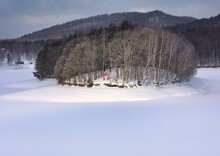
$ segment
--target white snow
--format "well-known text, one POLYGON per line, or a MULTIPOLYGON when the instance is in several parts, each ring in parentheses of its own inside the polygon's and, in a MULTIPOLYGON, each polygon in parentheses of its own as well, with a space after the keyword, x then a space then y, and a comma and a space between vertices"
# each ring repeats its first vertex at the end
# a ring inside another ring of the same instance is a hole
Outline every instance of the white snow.
POLYGON ((142 87, 131 89, 124 89, 101 87, 86 88, 62 86, 58 86, 55 80, 38 81, 32 77, 32 69, 13 70, 9 69, 0 69, 0 156, 73 156, 147 156, 220 156, 220 150, 220 68, 210 69, 198 69, 198 75, 192 79, 190 83, 172 84, 158 88, 154 86, 142 87))

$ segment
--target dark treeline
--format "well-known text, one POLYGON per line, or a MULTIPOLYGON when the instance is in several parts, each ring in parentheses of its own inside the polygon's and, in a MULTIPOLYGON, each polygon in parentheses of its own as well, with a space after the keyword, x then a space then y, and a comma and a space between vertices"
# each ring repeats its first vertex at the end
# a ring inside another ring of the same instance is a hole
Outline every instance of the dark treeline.
POLYGON ((4 59, 9 52, 11 56, 11 57, 14 61, 18 60, 22 57, 27 60, 35 60, 38 54, 44 47, 46 43, 47 42, 51 42, 53 41, 46 41, 42 40, 36 41, 19 41, 15 39, 13 40, 0 40, 0 47, 1 51, 0 60, 4 59))
POLYGON ((178 33, 184 33, 192 30, 207 29, 207 28, 220 27, 220 14, 219 14, 216 16, 208 18, 204 18, 196 20, 195 20, 191 22, 186 23, 173 26, 169 27, 166 27, 169 29, 174 31, 178 33))
POLYGON ((194 45, 197 53, 199 57, 199 67, 219 67, 220 65, 220 27, 214 27, 212 28, 208 28, 198 29, 196 30, 194 29, 190 31, 184 33, 184 34, 188 40, 190 40, 194 45))
POLYGON ((112 68, 112 81, 117 82, 121 79, 123 84, 131 82, 139 82, 147 84, 151 83, 159 85, 168 83, 169 82, 178 82, 189 79, 195 72, 197 64, 197 56, 195 53, 193 45, 187 41, 184 37, 169 32, 162 29, 150 28, 135 28, 129 21, 124 21, 118 28, 112 24, 107 28, 95 29, 86 34, 76 34, 68 38, 46 45, 44 49, 39 54, 36 63, 36 70, 35 75, 38 79, 42 79, 50 77, 54 77, 58 80, 59 84, 71 84, 69 85, 85 84, 89 81, 93 81, 100 77, 104 70, 107 66, 112 68))
MULTIPOLYGON (((77 35, 72 35, 67 38, 66 38, 49 43, 46 44, 44 48, 40 51, 36 60, 36 61, 35 65, 36 71, 34 74, 37 78, 41 80, 46 78, 53 77, 54 73, 54 68, 56 64, 57 61, 61 55, 64 47, 65 47, 67 43, 77 37, 75 36, 77 35)), ((79 34, 78 36, 80 36, 79 34)))
POLYGON ((196 20, 190 23, 183 24, 174 26, 175 27, 168 27, 167 29, 177 33, 179 34, 183 34, 188 40, 192 42, 195 47, 196 53, 198 54, 199 58, 199 67, 219 67, 220 65, 220 14, 217 16, 205 19, 196 20))

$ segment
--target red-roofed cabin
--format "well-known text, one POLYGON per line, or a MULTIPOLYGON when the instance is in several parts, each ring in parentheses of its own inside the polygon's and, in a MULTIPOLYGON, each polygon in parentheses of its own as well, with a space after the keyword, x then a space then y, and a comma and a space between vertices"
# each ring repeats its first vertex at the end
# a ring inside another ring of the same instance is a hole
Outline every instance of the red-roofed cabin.
POLYGON ((111 67, 109 66, 105 66, 104 73, 102 74, 103 80, 110 80, 111 74, 111 67))
POLYGON ((110 74, 108 73, 104 73, 102 74, 103 80, 109 80, 110 78, 110 74))

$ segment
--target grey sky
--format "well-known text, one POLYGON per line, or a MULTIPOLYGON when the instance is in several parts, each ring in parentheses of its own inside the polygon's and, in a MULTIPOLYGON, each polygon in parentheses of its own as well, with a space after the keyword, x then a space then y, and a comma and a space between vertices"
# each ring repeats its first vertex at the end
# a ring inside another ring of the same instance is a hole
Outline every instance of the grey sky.
POLYGON ((142 12, 146 12, 154 10, 160 10, 170 14, 182 16, 192 16, 198 18, 206 17, 215 16, 220 13, 220 0, 0 0, 0 38, 9 38, 18 37, 22 35, 58 24, 70 21, 75 19, 101 14, 119 12, 138 11, 142 12))

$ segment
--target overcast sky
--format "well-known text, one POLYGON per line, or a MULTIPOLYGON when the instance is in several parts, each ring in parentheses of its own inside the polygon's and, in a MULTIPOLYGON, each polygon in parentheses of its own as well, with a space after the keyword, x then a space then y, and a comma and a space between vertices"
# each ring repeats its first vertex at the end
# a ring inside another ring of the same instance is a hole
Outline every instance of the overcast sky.
POLYGON ((208 17, 215 16, 220 13, 220 0, 0 0, 0 38, 10 38, 19 37, 22 35, 58 24, 70 21, 76 19, 101 14, 119 12, 126 12, 135 11, 146 12, 154 10, 160 10, 173 15, 186 16, 192 16, 198 18, 208 17))

